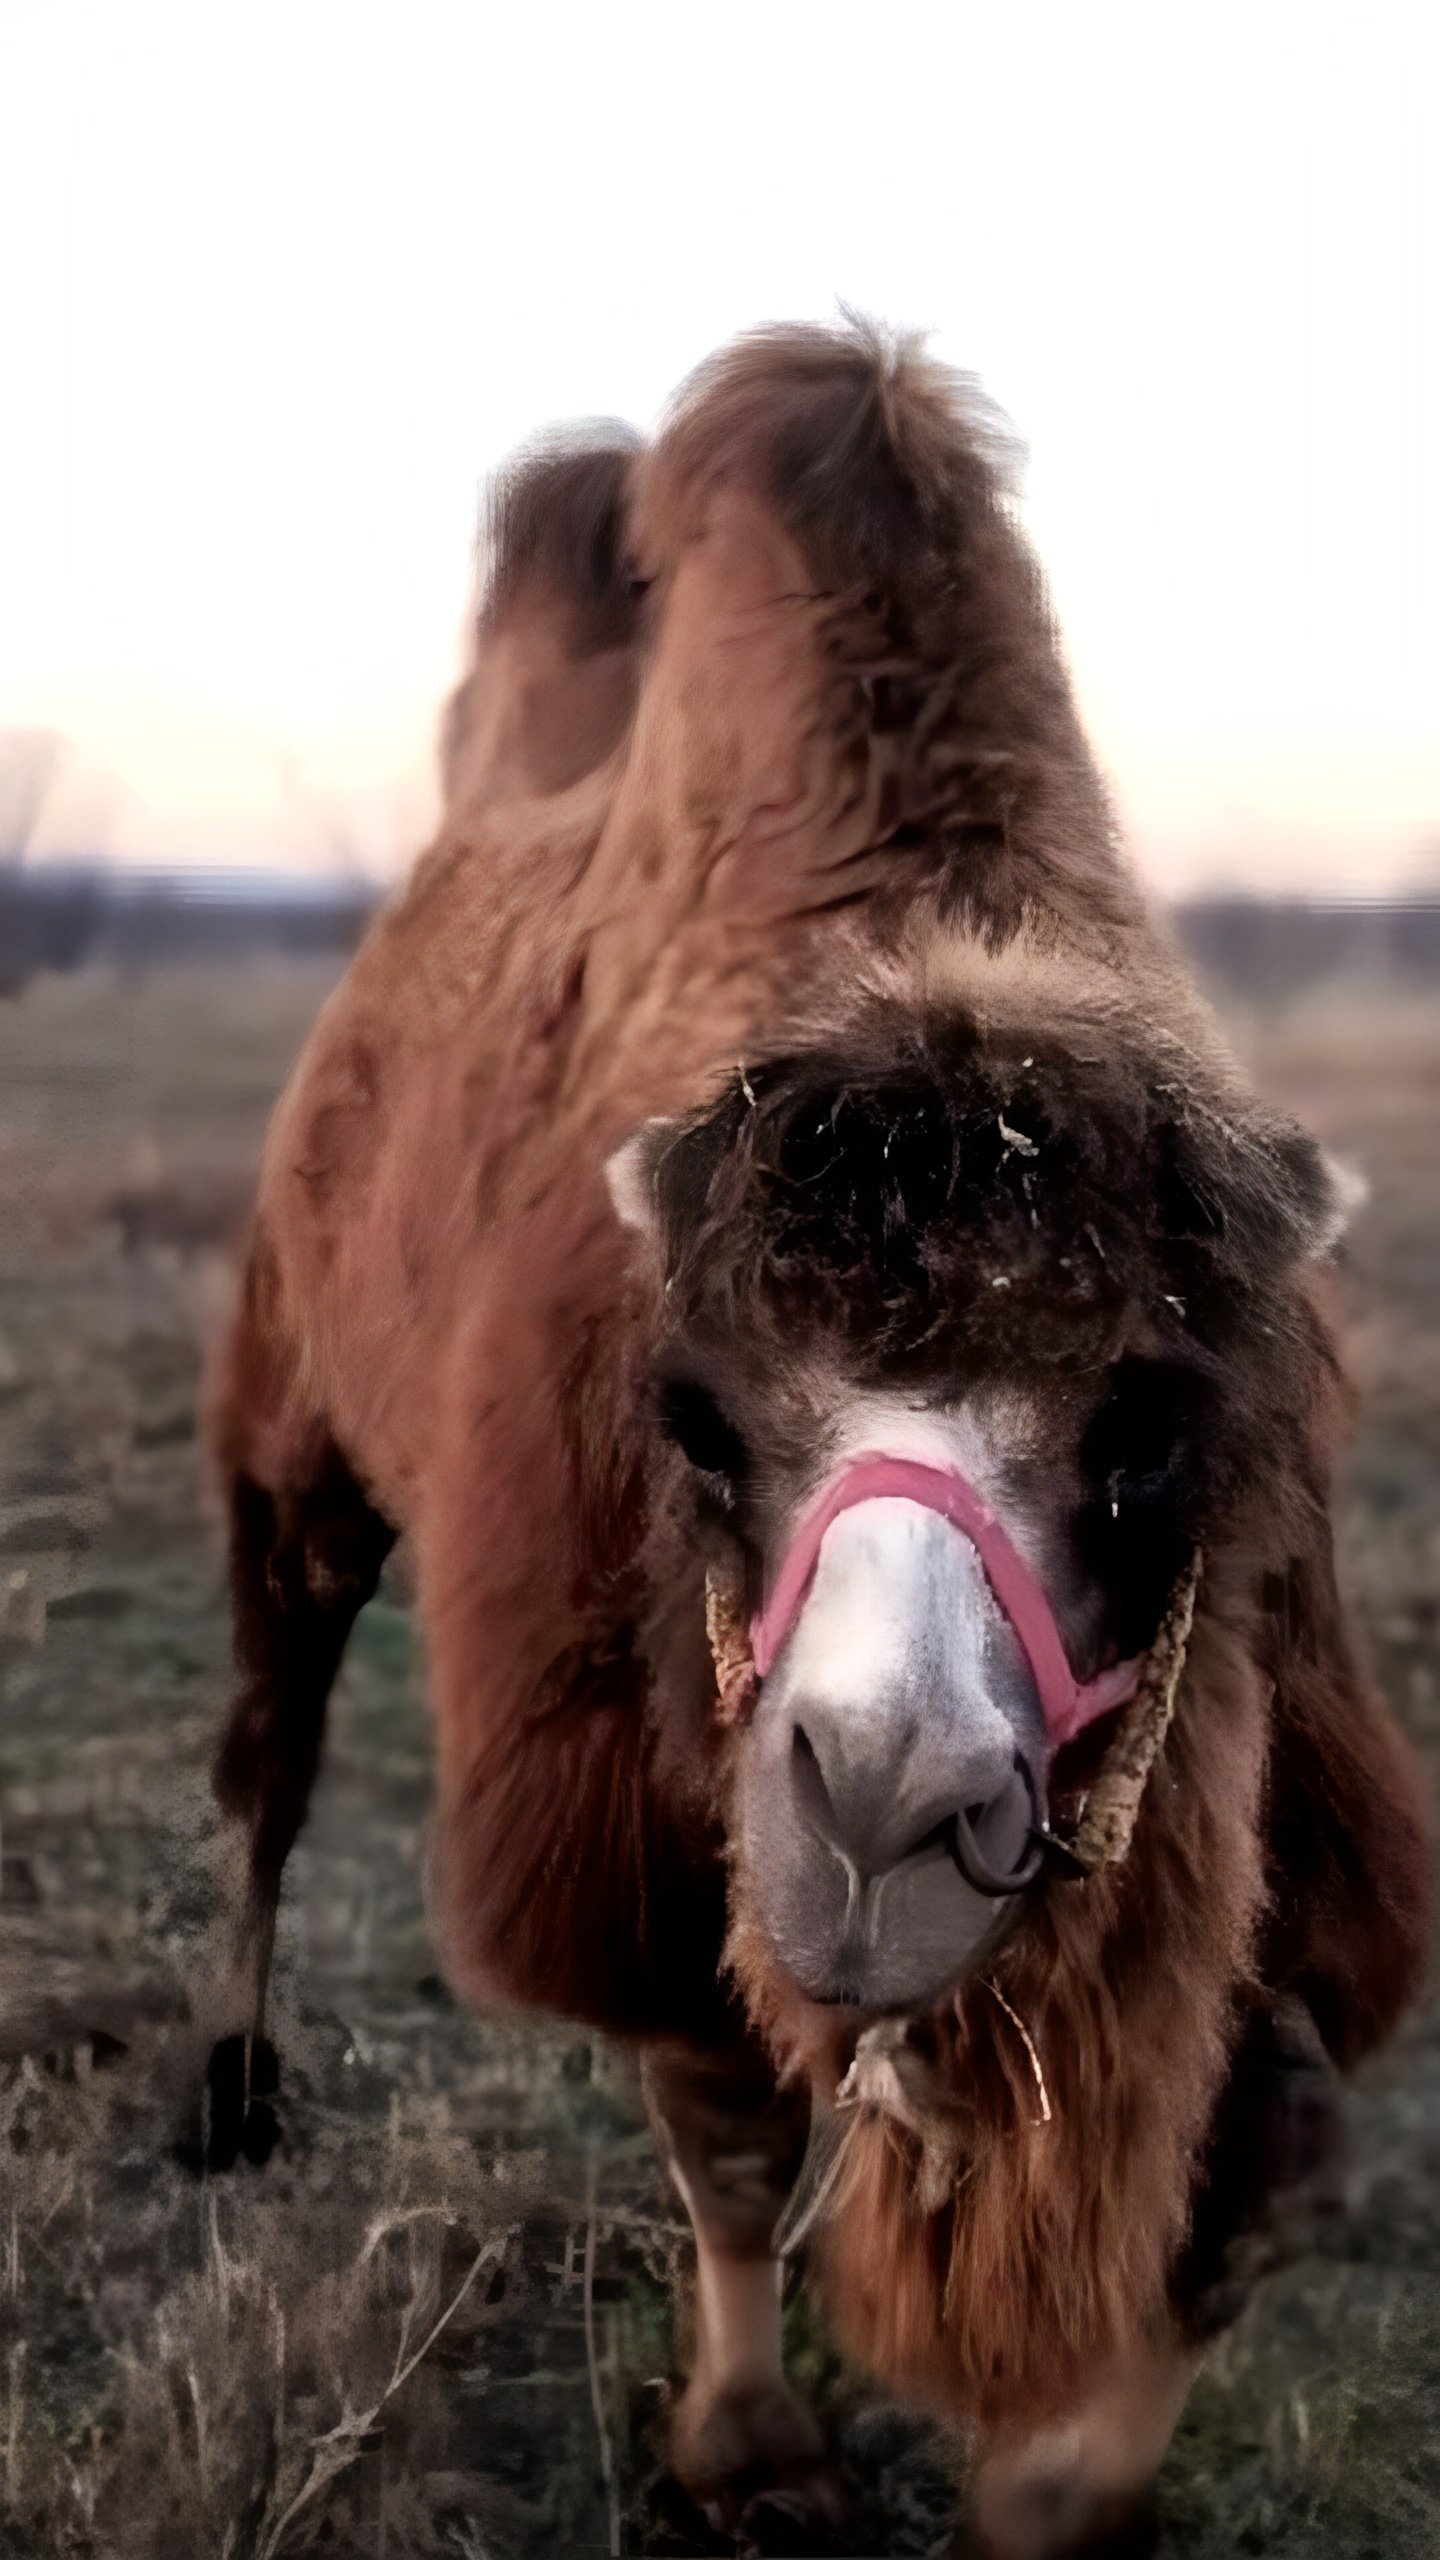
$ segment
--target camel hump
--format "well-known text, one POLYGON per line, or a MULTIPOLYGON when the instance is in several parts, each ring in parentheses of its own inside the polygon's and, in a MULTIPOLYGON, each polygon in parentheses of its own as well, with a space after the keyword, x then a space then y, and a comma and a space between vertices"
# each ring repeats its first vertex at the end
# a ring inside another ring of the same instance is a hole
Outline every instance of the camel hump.
POLYGON ((810 589, 830 604, 832 634, 854 625, 853 655, 865 686, 869 727, 904 771, 898 796, 909 837, 930 847, 945 915, 998 946, 1029 918, 1105 944, 1144 927, 1142 899, 1119 849, 1116 821, 1081 725, 1041 569, 1017 516, 1020 443, 974 381, 930 355, 919 339, 849 317, 842 326, 789 325, 752 331, 707 360, 681 389, 637 478, 632 512, 640 561, 677 559, 736 494, 771 514, 799 553, 810 589))
POLYGON ((973 380, 928 355, 919 339, 851 317, 844 326, 788 325, 748 332, 700 366, 675 397, 648 475, 650 504, 660 518, 701 510, 717 484, 741 484, 775 508, 823 587, 872 589, 913 627, 952 592, 968 536, 994 519, 1012 490, 1021 456, 1018 441, 973 380))
POLYGON ((522 447, 493 477, 487 493, 481 547, 482 590, 479 616, 482 627, 494 626, 524 601, 541 600, 570 606, 579 636, 593 648, 628 639, 633 621, 632 580, 626 517, 629 484, 643 441, 637 432, 618 420, 600 419, 556 429, 522 447))
POLYGON ((641 599, 630 556, 627 522, 629 486, 642 439, 621 422, 605 420, 553 432, 523 448, 490 482, 481 533, 479 593, 469 665, 444 714, 439 757, 446 803, 452 809, 562 792, 614 751, 633 711, 641 599))

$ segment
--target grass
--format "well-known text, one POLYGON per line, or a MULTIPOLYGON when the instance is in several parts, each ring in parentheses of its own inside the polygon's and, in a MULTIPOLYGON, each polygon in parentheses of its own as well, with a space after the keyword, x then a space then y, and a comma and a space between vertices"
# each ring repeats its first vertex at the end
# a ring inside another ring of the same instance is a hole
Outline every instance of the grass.
MULTIPOLYGON (((388 1588, 363 1620, 336 1701, 326 1774, 289 1878, 280 1938, 278 2030, 287 2068, 285 2149, 260 2173, 196 2181, 171 2152, 187 1983, 208 1910, 206 1761, 224 1690, 225 1630, 217 1539, 204 1504, 192 1418, 199 1347, 221 1308, 264 1115, 327 979, 313 966, 40 980, 0 1013, 0 1933, 0 2558, 159 2560, 199 2553, 268 2560, 310 2550, 381 2555, 694 2554, 717 2548, 662 2481, 657 2444, 676 2354, 669 2299, 685 2233, 652 2161, 628 2064, 585 2038, 535 2022, 463 2018, 434 1974, 419 1889, 429 1758, 420 1672, 401 1595, 388 1588)), ((1166 2551, 1195 2560, 1248 2551, 1340 2560, 1440 2551, 1440 2019, 1432 2009, 1354 2097, 1355 2212, 1317 2254, 1266 2282, 1194 2393, 1164 2479, 1166 2551)), ((1364 1638, 1406 1723, 1433 1755, 1440 1740, 1435 1638, 1440 1569, 1440 1025, 1416 1001, 1340 986, 1235 1024, 1263 1082, 1369 1174, 1353 1247, 1368 1416, 1347 1484, 1341 1557, 1364 1638)), ((919 2554, 946 2547, 955 2468, 933 2431, 844 2372, 801 2295, 787 2309, 793 2366, 826 2414, 856 2495, 855 2551, 919 2554)))

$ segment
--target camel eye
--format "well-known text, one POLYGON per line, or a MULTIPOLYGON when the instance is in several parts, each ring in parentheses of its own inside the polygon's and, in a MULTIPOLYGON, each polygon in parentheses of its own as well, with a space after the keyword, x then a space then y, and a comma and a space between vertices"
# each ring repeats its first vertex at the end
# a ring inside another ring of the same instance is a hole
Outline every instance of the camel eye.
POLYGON ((1121 1654, 1137 1652, 1151 1641, 1168 1593, 1194 1543, 1204 1491, 1203 1454, 1214 1433, 1208 1382, 1177 1365, 1131 1357, 1117 1364, 1105 1400, 1090 1421, 1080 1445, 1080 1463, 1090 1491, 1076 1523, 1080 1556, 1107 1595, 1110 1627, 1121 1654))
POLYGON ((723 1478, 731 1487, 739 1484, 747 1469, 747 1453, 743 1439, 723 1413, 711 1392, 697 1381, 673 1377, 662 1381, 659 1393, 659 1413, 662 1428, 694 1468, 704 1475, 723 1478))
POLYGON ((1111 1503, 1145 1504, 1164 1497, 1178 1467, 1183 1470, 1203 1414, 1201 1382, 1187 1372, 1167 1364, 1134 1358, 1122 1361, 1112 1377, 1109 1395, 1090 1423, 1081 1446, 1081 1464, 1087 1476, 1111 1503))

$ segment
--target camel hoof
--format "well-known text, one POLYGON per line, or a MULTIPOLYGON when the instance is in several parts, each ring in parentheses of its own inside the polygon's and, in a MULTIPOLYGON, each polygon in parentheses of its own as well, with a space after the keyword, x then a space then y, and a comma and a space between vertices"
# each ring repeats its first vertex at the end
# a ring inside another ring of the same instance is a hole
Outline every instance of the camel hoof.
POLYGON ((246 2108, 245 2037, 236 2033, 218 2041, 211 2050, 206 2069, 206 2116, 205 2165, 214 2172, 232 2168, 241 2151, 246 2108))
POLYGON ((241 2159, 260 2167, 272 2155, 279 2138, 279 2124, 273 2101, 279 2086, 278 2058, 268 2038, 234 2032, 217 2039, 209 2049, 200 2086, 177 2149, 182 2163, 199 2172, 226 2173, 241 2159))
POLYGON ((1058 2492, 1050 2498, 1038 2497, 985 2529, 974 2517, 963 2523, 952 2549, 951 2560, 1153 2560, 1159 2537, 1158 2512, 1153 2485, 1142 2490, 1091 2499, 1075 2499, 1058 2492))
POLYGON ((759 2555, 818 2555, 827 2548, 827 2537, 845 2521, 846 2500, 817 2426, 803 2406, 781 2385, 764 2385, 700 2397, 693 2384, 677 2411, 672 2433, 670 2466, 713 2530, 730 2535, 742 2560, 759 2560, 759 2555))

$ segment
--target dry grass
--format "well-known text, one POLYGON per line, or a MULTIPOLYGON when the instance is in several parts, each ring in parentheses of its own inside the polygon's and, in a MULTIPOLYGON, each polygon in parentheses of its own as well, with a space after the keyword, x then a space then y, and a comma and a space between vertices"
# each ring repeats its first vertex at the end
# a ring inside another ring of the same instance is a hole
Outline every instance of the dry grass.
MULTIPOLYGON (((317 971, 278 965, 259 974, 39 981, 0 1020, 0 1804, 0 2554, 84 2560, 303 2553, 530 2555, 718 2550, 662 2484, 654 2445, 673 2355, 668 2293, 684 2237, 655 2173, 626 2067, 563 2031, 461 2018, 434 1977, 418 1890, 429 1773, 422 1689, 404 1606, 387 1590, 363 1619, 336 1708, 326 1776, 289 1882, 279 1955, 286 2142, 265 2171, 205 2184, 175 2162, 168 2091, 183 2035, 184 1990, 207 1911, 204 1764, 223 1688, 224 1626, 216 1548, 200 1502, 191 1412, 198 1346, 228 1285, 226 1253, 266 1109, 325 982, 317 971)), ((1268 2282, 1197 2390, 1166 2475, 1167 2550, 1203 2560, 1249 2551, 1340 2560, 1440 2551, 1440 2022, 1431 2014, 1356 2099, 1356 2213, 1318 2255, 1268 2282)), ((1239 1026, 1264 1080, 1370 1176, 1354 1246, 1369 1412, 1344 1515, 1344 1568, 1369 1645, 1411 1730, 1440 1748, 1435 1640, 1440 1572, 1440 1026, 1417 1003, 1335 989, 1239 1026)), ((794 2362, 834 2430, 858 2503, 853 2550, 917 2554, 943 2547, 953 2495, 947 2457, 926 2428, 843 2376, 800 2298, 789 2309, 794 2362)))
MULTIPOLYGON (((615 2252, 614 2223, 568 2204, 547 2150, 482 2162, 442 2101, 392 2113, 363 2143, 333 2131, 326 2171, 282 2169, 277 2183, 195 2182, 167 2160, 163 2115, 88 2074, 69 2084, 25 2061, 10 2076, 3 2131, 25 2143, 9 2174, 0 2550, 155 2560, 210 2553, 274 2560, 324 2545, 402 2555, 607 2547, 595 2531, 594 2436, 573 2334, 587 2322, 614 2365, 613 2303, 593 2303, 595 2251, 615 2252), (507 2461, 505 2415, 487 2432, 486 2409, 507 2394, 532 2400, 540 2444, 573 2452, 549 2477, 507 2461), (556 2354, 549 2368, 525 2348, 549 2329, 556 2354), (115 2181, 131 2191, 131 2213, 115 2214, 115 2181)), ((674 2236, 660 2225, 644 2236, 668 2253, 674 2236)))
POLYGON ((40 2309, 81 2285, 104 2369, 84 2434, 31 2387, 23 2334, 9 2352, 4 2515, 24 2546, 58 2554, 102 2548, 129 2555, 253 2552, 258 2560, 309 2547, 324 2517, 334 2517, 349 2474, 403 2407, 402 2438, 419 2454, 424 2419, 407 2387, 447 2330, 478 2349, 481 2318, 458 2319, 483 2276, 495 2282, 513 2248, 519 2225, 499 2221, 506 2198, 485 2193, 470 2161, 420 2160, 392 2134, 378 2185, 385 2197, 354 2232, 349 2213, 319 2231, 308 2197, 292 2194, 260 2222, 218 2189, 172 2200, 190 2231, 170 2235, 171 2278, 156 2302, 132 2264, 126 2283, 117 2246, 97 2249, 94 2233, 94 2158, 117 2137, 116 2111, 79 2102, 64 2125, 34 2066, 21 2070, 10 2093, 8 2133, 23 2129, 30 2144, 14 2185, 10 2291, 40 2309), (469 2259, 462 2279, 452 2281, 457 2253, 469 2259))

